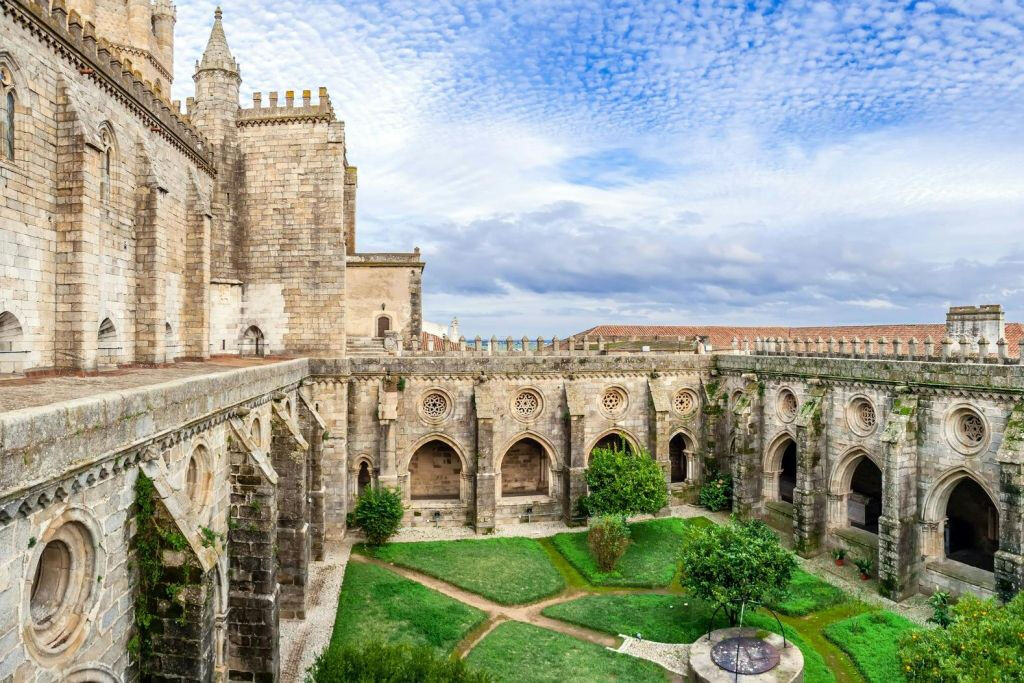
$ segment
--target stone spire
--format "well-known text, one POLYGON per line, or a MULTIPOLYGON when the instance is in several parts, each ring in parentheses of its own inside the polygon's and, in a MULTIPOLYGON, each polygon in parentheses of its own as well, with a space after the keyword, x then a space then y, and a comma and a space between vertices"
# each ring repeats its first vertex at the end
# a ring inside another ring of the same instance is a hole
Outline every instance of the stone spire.
POLYGON ((197 72, 217 69, 238 74, 238 64, 231 53, 223 27, 222 20, 223 13, 219 5, 215 12, 215 20, 208 43, 201 61, 197 66, 197 72))

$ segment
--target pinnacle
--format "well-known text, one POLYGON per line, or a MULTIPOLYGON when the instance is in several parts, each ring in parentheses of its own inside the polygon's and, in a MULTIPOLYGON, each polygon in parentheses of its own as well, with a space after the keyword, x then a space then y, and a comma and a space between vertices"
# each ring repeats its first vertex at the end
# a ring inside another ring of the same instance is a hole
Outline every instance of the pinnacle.
POLYGON ((238 71, 237 64, 229 48, 222 21, 223 15, 222 9, 218 6, 214 14, 215 18, 208 43, 199 66, 197 70, 218 69, 234 72, 238 71))

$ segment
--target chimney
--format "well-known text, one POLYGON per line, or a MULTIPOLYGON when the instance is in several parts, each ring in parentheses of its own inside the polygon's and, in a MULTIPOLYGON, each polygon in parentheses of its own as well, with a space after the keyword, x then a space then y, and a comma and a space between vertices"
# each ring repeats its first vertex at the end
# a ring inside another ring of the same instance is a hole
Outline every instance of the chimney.
POLYGON ((1005 337, 1005 316, 1001 305, 982 305, 978 306, 959 306, 951 307, 947 313, 946 322, 946 336, 955 340, 966 337, 970 346, 969 351, 977 352, 979 339, 997 340, 1005 337))

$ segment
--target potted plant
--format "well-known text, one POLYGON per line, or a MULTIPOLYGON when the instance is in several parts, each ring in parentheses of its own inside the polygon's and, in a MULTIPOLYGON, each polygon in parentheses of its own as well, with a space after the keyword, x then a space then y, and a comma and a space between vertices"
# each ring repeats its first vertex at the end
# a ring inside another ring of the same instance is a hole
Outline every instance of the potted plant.
POLYGON ((862 580, 869 580, 873 564, 871 560, 867 558, 862 558, 854 561, 855 565, 860 572, 862 580))
POLYGON ((832 550, 832 555, 835 561, 835 565, 840 567, 844 566, 844 563, 846 555, 846 550, 842 548, 836 548, 832 550))

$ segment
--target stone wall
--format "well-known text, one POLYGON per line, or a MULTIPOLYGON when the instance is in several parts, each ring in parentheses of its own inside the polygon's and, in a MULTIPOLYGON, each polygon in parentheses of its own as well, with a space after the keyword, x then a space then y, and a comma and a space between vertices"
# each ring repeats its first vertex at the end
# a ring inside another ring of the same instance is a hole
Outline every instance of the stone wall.
POLYGON ((350 337, 378 337, 378 320, 382 317, 388 318, 391 331, 396 332, 406 348, 410 348, 412 339, 419 339, 421 331, 420 290, 424 264, 418 253, 410 254, 350 254, 347 259, 346 282, 346 297, 349 303, 346 312, 346 334, 350 337))

